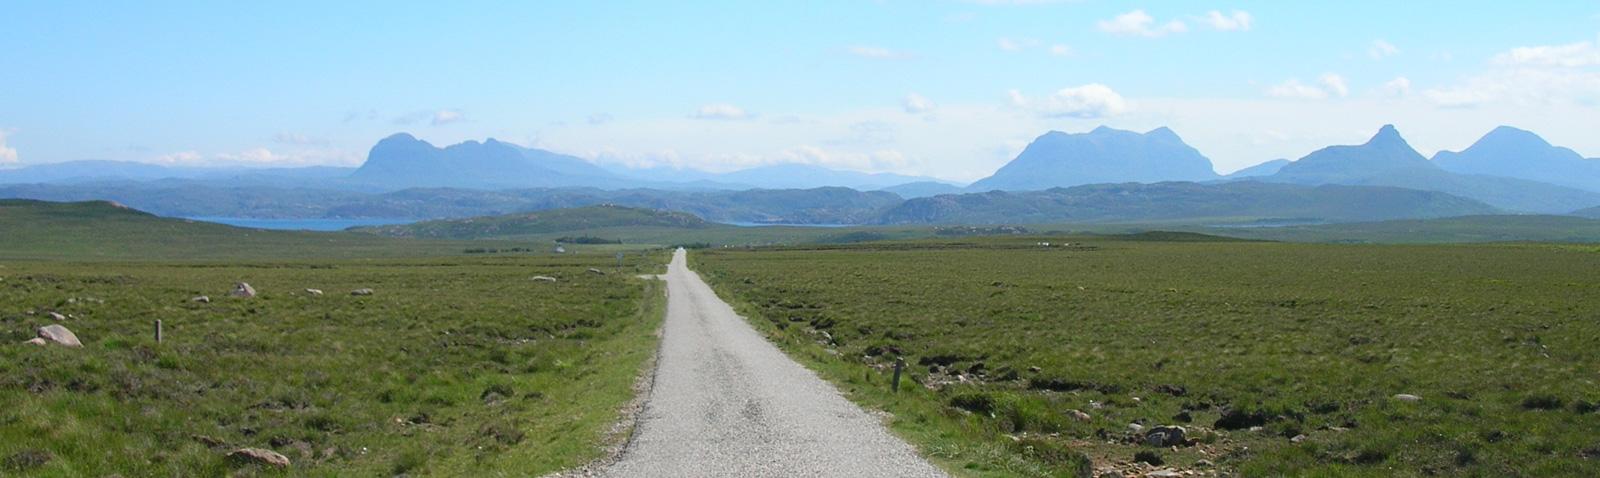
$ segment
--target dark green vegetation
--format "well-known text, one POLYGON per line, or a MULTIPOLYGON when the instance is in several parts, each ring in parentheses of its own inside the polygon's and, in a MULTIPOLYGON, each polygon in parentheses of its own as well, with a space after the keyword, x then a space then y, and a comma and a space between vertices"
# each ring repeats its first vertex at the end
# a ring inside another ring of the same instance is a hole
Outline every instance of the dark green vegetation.
MULTIPOLYGON (((690 214, 661 210, 643 209, 609 205, 537 211, 506 215, 427 221, 411 224, 354 228, 354 230, 389 237, 408 237, 468 239, 492 237, 501 238, 553 233, 563 233, 615 227, 641 227, 687 229, 703 229, 719 226, 690 214)), ((584 243, 575 240, 559 242, 584 243)))
POLYGON ((696 270, 775 338, 865 405, 892 412, 894 428, 950 467, 982 475, 1072 475, 1083 452, 1098 466, 1133 461, 1137 452, 1183 469, 1205 459, 1248 476, 1592 476, 1600 474, 1600 395, 1593 386, 1600 369, 1600 284, 1595 278, 1600 256, 1592 246, 1545 244, 1382 246, 1196 241, 1200 236, 1144 235, 1137 237, 1016 237, 692 252, 696 270), (1127 425, 1185 425, 1199 444, 1173 449, 1142 446, 1127 425), (894 357, 909 361, 911 378, 898 395, 887 393, 894 357), (1399 393, 1421 397, 1415 402, 1393 398, 1399 393))
POLYGON ((1327 185, 1311 186, 1243 181, 1219 184, 1202 184, 1189 182, 1098 184, 1031 192, 1010 193, 1002 191, 912 199, 884 212, 878 221, 887 224, 939 223, 948 224, 994 224, 1176 222, 1187 224, 1263 224, 1352 222, 1410 218, 1430 218, 1497 213, 1501 211, 1480 202, 1447 194, 1401 188, 1327 185))
POLYGON ((12 262, 0 264, 0 404, 0 473, 23 471, 23 476, 280 476, 522 476, 555 471, 594 458, 618 409, 632 397, 631 385, 653 351, 662 302, 659 285, 633 276, 658 269, 665 256, 658 252, 647 259, 632 255, 619 272, 610 255, 263 262, 72 263, 12 262), (229 463, 223 456, 236 447, 267 448, 289 457, 293 464, 286 473, 229 463), (85 344, 83 348, 25 345, 39 327, 53 323, 69 326, 85 344), (237 280, 250 283, 260 294, 248 300, 225 297, 237 280), (152 325, 163 320, 164 342, 155 343, 152 325), (351 296, 351 290, 373 288, 371 296, 351 296), (534 275, 554 276, 554 283, 529 280, 534 275), (310 295, 305 288, 326 290, 327 295, 310 295), (190 301, 201 294, 213 299, 208 303, 190 301), (604 275, 587 272, 590 267, 612 272, 604 275))
MULTIPOLYGON (((20 260, 160 260, 306 258, 385 258, 459 254, 462 250, 482 246, 482 242, 455 240, 401 240, 358 233, 257 230, 197 221, 158 217, 109 202, 56 203, 28 200, 0 200, 0 259, 20 260)), ((527 250, 548 251, 548 247, 541 243, 506 241, 496 245, 502 248, 521 247, 527 250)))

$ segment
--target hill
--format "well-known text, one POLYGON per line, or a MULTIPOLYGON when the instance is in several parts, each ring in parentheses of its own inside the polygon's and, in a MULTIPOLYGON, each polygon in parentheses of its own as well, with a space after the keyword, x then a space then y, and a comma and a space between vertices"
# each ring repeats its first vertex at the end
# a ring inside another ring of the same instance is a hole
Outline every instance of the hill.
POLYGON ((1286 159, 1276 159, 1253 166, 1242 169, 1230 174, 1226 175, 1224 179, 1239 179, 1272 175, 1278 172, 1284 166, 1292 162, 1286 159))
MULTIPOLYGON (((0 224, 5 224, 5 233, 0 235, 0 260, 205 260, 402 257, 458 254, 475 244, 465 241, 408 240, 345 232, 278 231, 241 228, 206 222, 160 217, 107 201, 64 203, 0 198, 0 224)), ((523 245, 506 243, 506 248, 523 245)), ((527 243, 529 250, 537 246, 527 243)))
POLYGON ((723 226, 709 222, 687 213, 607 205, 564 209, 553 209, 504 215, 428 221, 402 225, 364 227, 351 229, 356 232, 365 232, 381 236, 468 239, 495 237, 499 238, 563 232, 579 233, 597 229, 621 227, 644 227, 690 229, 706 229, 723 226))
POLYGON ((1262 181, 1310 185, 1338 184, 1345 185, 1387 186, 1440 192, 1475 199, 1496 207, 1511 211, 1550 214, 1559 214, 1585 207, 1600 205, 1600 193, 1533 181, 1495 176, 1460 174, 1447 171, 1429 161, 1411 148, 1392 125, 1386 125, 1365 144, 1352 146, 1333 146, 1322 149, 1284 166, 1274 175, 1258 178, 1262 181))
POLYGON ((1600 191, 1600 159, 1585 159, 1571 149, 1553 146, 1535 133, 1506 126, 1500 126, 1488 133, 1468 148, 1459 152, 1441 151, 1432 158, 1433 163, 1448 171, 1465 174, 1491 175, 1545 182, 1593 191, 1600 191))
POLYGON ((960 194, 965 190, 961 187, 945 183, 921 181, 880 188, 878 190, 890 192, 905 198, 913 198, 934 196, 944 194, 960 194))
POLYGON ((912 199, 883 213, 878 222, 882 224, 939 223, 998 224, 1183 221, 1190 223, 1233 223, 1256 224, 1356 222, 1403 218, 1426 218, 1499 213, 1497 209, 1482 202, 1441 193, 1388 187, 1326 185, 1316 187, 1299 185, 1242 181, 1216 184, 1186 182, 1099 184, 1032 192, 1011 193, 1002 191, 912 199))
POLYGON ((1100 126, 1089 133, 1075 134, 1051 131, 1034 140, 1013 160, 988 177, 971 184, 968 191, 987 191, 994 190, 1017 191, 1039 190, 1088 184, 1137 182, 1150 183, 1165 181, 1204 181, 1218 178, 1210 161, 1167 128, 1159 128, 1143 134, 1100 126))

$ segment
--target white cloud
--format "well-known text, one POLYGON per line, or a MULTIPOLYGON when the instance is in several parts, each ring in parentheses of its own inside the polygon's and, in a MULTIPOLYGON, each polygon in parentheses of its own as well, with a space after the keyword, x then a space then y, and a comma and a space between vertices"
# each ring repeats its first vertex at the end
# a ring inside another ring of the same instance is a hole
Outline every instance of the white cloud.
POLYGON ((804 145, 780 152, 777 157, 779 163, 801 163, 840 169, 876 171, 905 166, 909 163, 904 153, 894 150, 883 150, 872 152, 834 151, 808 145, 804 145))
POLYGON ((1574 68, 1600 65, 1600 49, 1593 43, 1585 41, 1566 45, 1553 46, 1519 47, 1493 57, 1490 63, 1500 66, 1555 67, 1574 68))
POLYGON ((588 124, 596 125, 603 124, 611 121, 614 119, 611 115, 604 113, 597 113, 590 115, 587 119, 588 124))
POLYGON ((150 162, 167 165, 203 165, 204 161, 204 157, 195 151, 187 151, 163 155, 152 158, 150 162))
POLYGON ((1518 47, 1494 56, 1489 62, 1491 69, 1483 74, 1467 78, 1453 86, 1432 88, 1423 91, 1423 97, 1438 106, 1447 108, 1476 107, 1491 103, 1503 103, 1521 106, 1545 104, 1576 104, 1593 106, 1600 103, 1600 60, 1600 52, 1594 43, 1584 41, 1565 45, 1518 47))
POLYGON ((1111 20, 1099 20, 1098 29, 1102 32, 1119 35, 1154 37, 1160 37, 1170 33, 1183 33, 1188 31, 1187 25, 1181 21, 1174 20, 1153 28, 1155 20, 1143 10, 1135 10, 1124 14, 1118 15, 1111 20))
POLYGON ((1411 81, 1405 77, 1398 77, 1393 80, 1383 85, 1384 91, 1397 96, 1403 96, 1409 93, 1411 86, 1411 81))
POLYGON ((265 148, 258 148, 238 154, 218 154, 215 159, 245 163, 275 163, 284 161, 290 159, 289 155, 275 154, 265 148))
POLYGON ((1282 98, 1312 100, 1321 100, 1336 96, 1342 97, 1348 95, 1349 89, 1346 81, 1342 76, 1332 73, 1326 73, 1319 77, 1316 85, 1303 84, 1299 78, 1291 78, 1280 84, 1269 87, 1264 93, 1268 96, 1282 98))
POLYGON ((1003 38, 998 39, 999 46, 1004 50, 1011 51, 1018 51, 1038 46, 1042 43, 1038 40, 1025 38, 1003 38))
POLYGON ((1327 91, 1318 87, 1304 84, 1297 78, 1292 78, 1279 85, 1270 86, 1266 91, 1265 95, 1273 97, 1317 100, 1322 99, 1326 99, 1329 95, 1327 91))
POLYGON ((19 157, 16 149, 7 146, 7 138, 16 133, 12 130, 0 129, 0 164, 14 164, 19 163, 19 157))
POLYGON ((935 108, 935 104, 930 100, 915 93, 908 93, 902 100, 902 104, 905 112, 914 114, 926 112, 935 108))
POLYGON ((1332 73, 1326 73, 1318 78, 1318 82, 1322 87, 1332 94, 1342 97, 1348 95, 1349 89, 1344 78, 1339 75, 1332 73))
POLYGON ((465 114, 459 110, 440 110, 434 114, 430 124, 433 126, 440 126, 458 122, 465 119, 465 114))
POLYGON ((710 103, 703 106, 689 115, 690 118, 699 119, 730 120, 747 119, 754 116, 744 110, 732 105, 720 103, 710 103))
POLYGON ((275 142, 296 145, 325 145, 329 143, 326 139, 309 137, 284 130, 276 134, 273 139, 275 142))
POLYGON ((1014 88, 1006 93, 1012 105, 1033 111, 1042 117, 1055 118, 1073 118, 1088 119, 1122 115, 1130 112, 1134 109, 1132 104, 1108 87, 1097 82, 1081 86, 1062 89, 1041 100, 1030 99, 1014 88))
POLYGON ((1050 47, 1049 50, 1052 55, 1059 56, 1074 56, 1075 52, 1068 46, 1064 44, 1055 44, 1050 47))
POLYGON ((864 58, 889 60, 912 59, 917 57, 916 52, 904 51, 895 51, 887 48, 859 45, 846 47, 845 53, 850 55, 864 58))
POLYGON ((981 5, 1003 6, 1006 5, 1043 5, 1059 3, 1073 3, 1083 0, 963 0, 966 2, 981 5))
POLYGON ((1249 31, 1254 21, 1253 17, 1249 12, 1235 10, 1226 16, 1219 11, 1213 10, 1201 16, 1192 17, 1196 22, 1210 27, 1219 31, 1249 31))
POLYGON ((1379 39, 1372 42, 1368 52, 1369 56, 1374 59, 1380 59, 1389 56, 1393 56, 1402 53, 1397 47, 1383 40, 1379 39))

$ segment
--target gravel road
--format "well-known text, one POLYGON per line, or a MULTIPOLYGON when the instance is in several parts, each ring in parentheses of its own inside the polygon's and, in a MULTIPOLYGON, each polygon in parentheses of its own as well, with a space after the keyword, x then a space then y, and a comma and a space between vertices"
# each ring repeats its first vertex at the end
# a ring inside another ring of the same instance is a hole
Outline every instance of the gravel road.
POLYGON ((919 456, 912 447, 887 432, 877 420, 841 396, 835 388, 784 355, 749 326, 696 275, 687 268, 684 250, 678 249, 663 279, 667 282, 668 304, 653 390, 638 420, 634 435, 621 456, 602 476, 618 477, 789 477, 812 476, 945 477, 944 473, 919 456))

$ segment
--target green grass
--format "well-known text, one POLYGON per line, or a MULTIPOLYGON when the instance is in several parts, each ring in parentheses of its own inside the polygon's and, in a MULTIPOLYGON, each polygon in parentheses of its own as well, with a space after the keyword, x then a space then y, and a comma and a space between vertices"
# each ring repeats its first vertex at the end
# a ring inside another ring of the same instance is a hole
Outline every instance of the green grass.
POLYGON ((1170 242, 1087 236, 994 238, 820 247, 695 251, 694 267, 771 337, 865 405, 893 413, 892 427, 953 472, 978 476, 1073 476, 1081 452, 1100 467, 1131 460, 1140 447, 1126 430, 1129 423, 1185 425, 1211 443, 1159 451, 1171 466, 1187 467, 1202 458, 1247 476, 1594 476, 1600 473, 1596 382, 1600 377, 1600 325, 1591 317, 1600 307, 1600 256, 1592 246, 1549 244, 1431 245, 1341 245, 1238 242, 1170 242), (898 395, 888 393, 889 365, 897 355, 909 360, 911 379, 898 395), (1391 398, 1402 393, 1423 397, 1415 404, 1391 398), (1260 432, 1234 428, 1228 422, 1260 425, 1260 432), (1069 418, 1068 409, 1090 414, 1088 422, 1069 418))
POLYGON ((229 262, 0 262, 0 404, 0 476, 528 476, 564 469, 596 457, 619 408, 633 396, 630 387, 653 351, 664 300, 658 283, 633 277, 659 271, 667 256, 659 251, 646 257, 629 256, 619 271, 612 255, 229 262), (268 448, 289 456, 294 465, 285 472, 227 463, 223 455, 236 446, 268 448), (63 321, 86 345, 82 348, 24 346, 38 327, 52 323, 50 311, 72 317, 63 321), (235 281, 249 282, 261 294, 252 300, 225 297, 235 281), (152 324, 163 320, 164 342, 154 342, 152 324), (535 274, 557 277, 556 284, 530 281, 535 274), (358 287, 375 289, 372 296, 350 296, 358 287), (326 290, 326 296, 307 295, 305 288, 326 290), (199 295, 210 296, 212 303, 190 302, 199 295), (603 276, 588 272, 590 267, 612 272, 603 276))

